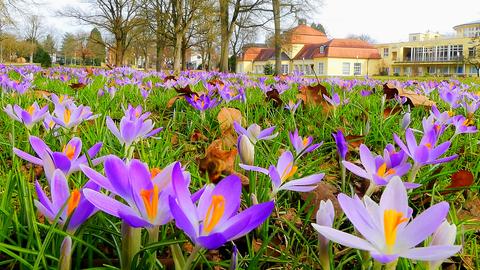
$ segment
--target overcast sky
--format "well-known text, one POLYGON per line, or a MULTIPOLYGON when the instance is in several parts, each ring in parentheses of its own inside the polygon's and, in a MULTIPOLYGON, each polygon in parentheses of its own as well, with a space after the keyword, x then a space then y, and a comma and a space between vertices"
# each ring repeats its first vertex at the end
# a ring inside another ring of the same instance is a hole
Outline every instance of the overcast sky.
MULTIPOLYGON (((453 1, 437 0, 324 0, 317 12, 313 12, 308 19, 309 23, 315 22, 323 24, 329 37, 342 38, 350 34, 367 34, 380 43, 388 42, 407 41, 409 33, 431 31, 443 33, 453 33, 452 26, 480 19, 480 0, 459 0, 453 1)), ((82 6, 82 0, 35 0, 41 5, 35 6, 27 6, 26 9, 34 7, 34 12, 44 17, 47 31, 52 32, 59 38, 66 32, 74 32, 80 30, 90 31, 91 26, 82 26, 76 21, 69 19, 56 17, 55 11, 69 5, 82 6)), ((322 0, 311 0, 321 3, 322 0)))

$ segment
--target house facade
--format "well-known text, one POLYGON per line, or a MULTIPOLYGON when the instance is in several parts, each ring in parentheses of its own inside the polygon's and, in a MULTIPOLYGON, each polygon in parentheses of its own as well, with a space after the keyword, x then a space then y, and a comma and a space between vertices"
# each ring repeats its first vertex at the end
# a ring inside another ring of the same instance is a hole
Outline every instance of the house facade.
POLYGON ((376 45, 381 58, 379 62, 379 68, 383 74, 408 76, 435 75, 460 75, 477 76, 477 68, 466 59, 473 59, 478 56, 476 47, 478 43, 474 42, 473 37, 480 37, 480 20, 472 22, 458 25, 453 28, 456 32, 453 36, 445 36, 438 33, 426 32, 428 33, 414 33, 409 35, 409 40, 405 42, 382 44, 376 45))
MULTIPOLYGON (((282 73, 287 74, 296 71, 304 73, 305 75, 334 76, 354 76, 377 75, 379 70, 378 65, 381 57, 376 48, 372 45, 362 40, 350 39, 329 39, 324 33, 306 25, 304 21, 300 21, 299 25, 287 31, 282 34, 282 52, 281 56, 282 64, 282 73)), ((259 74, 264 74, 265 68, 268 64, 274 66, 275 62, 274 48, 270 48, 263 44, 251 44, 244 47, 241 53, 237 58, 237 72, 259 74)))

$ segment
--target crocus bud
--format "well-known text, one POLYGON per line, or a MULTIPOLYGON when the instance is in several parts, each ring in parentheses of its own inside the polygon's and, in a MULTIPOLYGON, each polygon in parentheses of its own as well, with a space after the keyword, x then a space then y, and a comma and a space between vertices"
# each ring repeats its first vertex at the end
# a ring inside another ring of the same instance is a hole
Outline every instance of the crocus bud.
POLYGON ((236 270, 238 266, 238 250, 235 244, 233 244, 232 254, 230 266, 229 270, 236 270))
POLYGON ((409 127, 411 121, 411 117, 410 113, 406 113, 403 117, 401 127, 402 125, 402 129, 405 130, 409 127))
MULTIPOLYGON (((316 223, 319 225, 331 227, 333 226, 335 212, 334 214, 334 208, 333 204, 330 200, 324 201, 322 200, 320 203, 319 208, 316 214, 316 223)), ((320 259, 321 263, 323 269, 330 269, 329 250, 328 251, 329 244, 329 240, 322 235, 318 233, 320 259)))
POLYGON ((66 236, 63 241, 61 245, 60 256, 59 261, 59 265, 58 269, 63 270, 70 270, 71 268, 71 255, 72 251, 71 249, 72 245, 72 241, 70 236, 66 236))
MULTIPOLYGON (((432 240, 430 246, 445 246, 454 245, 456 236, 457 229, 455 225, 453 224, 449 224, 448 221, 444 221, 437 229, 433 235, 432 240)), ((428 269, 438 269, 441 265, 443 262, 443 260, 440 260, 436 261, 429 261, 428 264, 428 269)))
POLYGON ((244 164, 252 166, 254 163, 254 146, 246 135, 240 135, 238 139, 237 146, 239 155, 242 162, 244 164))

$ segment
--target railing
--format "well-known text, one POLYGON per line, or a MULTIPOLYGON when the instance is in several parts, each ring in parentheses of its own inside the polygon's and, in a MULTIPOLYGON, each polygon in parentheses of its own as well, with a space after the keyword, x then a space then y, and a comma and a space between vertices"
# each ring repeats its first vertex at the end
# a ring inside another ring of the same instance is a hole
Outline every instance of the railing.
POLYGON ((448 58, 446 57, 428 57, 421 59, 413 59, 410 57, 403 57, 405 58, 401 61, 399 61, 393 60, 396 62, 459 62, 464 60, 463 56, 456 56, 448 58))

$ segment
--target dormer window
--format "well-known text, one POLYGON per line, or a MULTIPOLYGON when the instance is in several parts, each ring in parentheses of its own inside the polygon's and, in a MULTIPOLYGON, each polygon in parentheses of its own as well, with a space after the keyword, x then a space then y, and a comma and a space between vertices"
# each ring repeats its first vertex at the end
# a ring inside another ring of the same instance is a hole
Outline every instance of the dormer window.
POLYGON ((323 45, 321 46, 320 47, 320 53, 323 54, 325 53, 325 46, 323 45))

